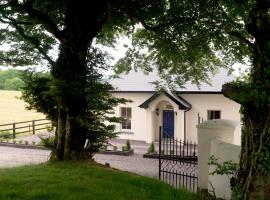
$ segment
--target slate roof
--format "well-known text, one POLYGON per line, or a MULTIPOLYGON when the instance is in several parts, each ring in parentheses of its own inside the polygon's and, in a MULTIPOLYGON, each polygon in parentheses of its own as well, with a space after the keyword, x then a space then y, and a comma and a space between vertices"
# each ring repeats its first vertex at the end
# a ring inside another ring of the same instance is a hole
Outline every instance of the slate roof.
MULTIPOLYGON (((137 70, 136 72, 132 70, 127 74, 122 74, 116 79, 112 79, 108 81, 113 85, 114 89, 115 87, 115 92, 153 92, 155 91, 155 87, 152 83, 150 83, 161 79, 160 78, 156 72, 151 72, 148 74, 144 74, 141 70, 137 70)), ((212 77, 211 82, 210 80, 211 85, 202 82, 199 89, 195 84, 188 83, 183 86, 186 88, 180 88, 176 89, 177 92, 182 93, 194 92, 195 93, 202 93, 206 92, 213 93, 220 93, 222 88, 222 85, 227 82, 230 82, 236 79, 236 77, 232 75, 228 75, 227 70, 223 69, 220 69, 218 74, 213 75, 209 76, 212 77)))
MULTIPOLYGON (((181 97, 177 95, 171 94, 167 92, 164 92, 164 96, 165 95, 178 105, 179 109, 185 110, 193 108, 192 107, 192 105, 184 99, 181 97)), ((152 96, 139 106, 141 108, 147 109, 150 103, 155 99, 161 95, 161 93, 157 92, 155 92, 152 96)))

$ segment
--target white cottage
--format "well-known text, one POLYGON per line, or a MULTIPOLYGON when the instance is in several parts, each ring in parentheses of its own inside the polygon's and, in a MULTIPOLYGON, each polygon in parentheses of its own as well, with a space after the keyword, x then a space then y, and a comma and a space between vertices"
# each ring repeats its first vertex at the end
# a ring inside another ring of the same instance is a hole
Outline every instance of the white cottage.
POLYGON ((197 134, 196 126, 198 123, 198 118, 205 120, 216 119, 228 119, 240 121, 240 117, 239 110, 241 105, 225 97, 221 93, 222 84, 235 80, 233 75, 228 76, 226 70, 221 69, 219 73, 212 77, 211 85, 203 83, 199 88, 195 85, 186 83, 185 88, 179 88, 174 95, 167 92, 161 94, 156 91, 152 82, 160 79, 154 71, 146 75, 140 71, 132 71, 127 74, 122 74, 118 79, 114 79, 109 82, 116 88, 112 92, 115 97, 125 98, 133 101, 124 105, 120 105, 115 108, 115 115, 123 117, 127 119, 124 123, 118 125, 116 130, 120 132, 118 136, 121 139, 139 140, 148 142, 157 141, 159 136, 159 126, 162 126, 164 131, 168 135, 182 140, 197 141, 197 134))

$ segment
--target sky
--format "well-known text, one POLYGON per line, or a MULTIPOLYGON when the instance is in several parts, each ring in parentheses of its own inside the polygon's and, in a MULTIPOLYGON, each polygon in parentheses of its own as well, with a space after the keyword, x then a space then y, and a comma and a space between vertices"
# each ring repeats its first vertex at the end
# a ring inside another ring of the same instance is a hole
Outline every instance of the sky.
MULTIPOLYGON (((111 60, 111 64, 114 65, 119 59, 124 57, 127 49, 128 48, 126 47, 131 45, 131 40, 126 37, 122 37, 118 39, 117 44, 114 48, 112 47, 102 47, 102 49, 106 51, 112 56, 113 60, 111 60)), ((238 63, 237 63, 232 66, 233 70, 234 68, 233 74, 238 77, 243 75, 245 72, 249 67, 249 64, 245 65, 238 63)), ((40 66, 30 66, 30 68, 32 68, 38 71, 44 71, 48 70, 47 66, 43 66, 39 65, 40 66)), ((6 69, 10 69, 13 67, 11 66, 0 66, 0 69, 4 70, 6 69)), ((107 75, 111 75, 113 74, 113 70, 108 70, 110 71, 105 71, 103 72, 107 75)), ((0 48, 0 50, 7 49, 8 49, 8 45, 1 45, 0 48)), ((16 69, 24 70, 28 67, 16 67, 16 69)))

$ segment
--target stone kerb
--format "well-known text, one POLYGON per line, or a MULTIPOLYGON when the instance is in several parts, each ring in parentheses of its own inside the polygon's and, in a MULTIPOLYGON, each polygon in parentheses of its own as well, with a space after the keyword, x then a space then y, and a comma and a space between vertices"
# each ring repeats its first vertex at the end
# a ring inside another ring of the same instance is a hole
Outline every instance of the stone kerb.
POLYGON ((203 123, 196 126, 197 127, 198 145, 198 185, 199 189, 208 189, 209 175, 209 167, 208 162, 211 152, 211 142, 213 139, 217 139, 227 143, 231 143, 231 145, 234 141, 234 132, 236 128, 239 124, 239 122, 231 120, 220 119, 218 120, 209 120, 203 123))

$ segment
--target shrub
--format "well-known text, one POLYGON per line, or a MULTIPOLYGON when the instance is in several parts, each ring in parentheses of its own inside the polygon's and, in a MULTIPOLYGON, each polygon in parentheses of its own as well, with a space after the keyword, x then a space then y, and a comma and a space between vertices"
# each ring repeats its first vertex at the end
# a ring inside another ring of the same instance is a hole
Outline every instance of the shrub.
POLYGON ((14 143, 12 144, 16 144, 16 140, 11 141, 14 143))
POLYGON ((39 137, 41 140, 39 144, 42 146, 49 148, 49 149, 53 149, 54 148, 54 144, 55 136, 50 136, 48 137, 39 137))
POLYGON ((11 139, 13 137, 10 131, 0 131, 0 135, 5 139, 11 139))
POLYGON ((19 144, 22 144, 24 142, 21 140, 19 140, 19 144))
POLYGON ((32 144, 34 147, 36 142, 34 140, 33 142, 32 140, 32 144))
POLYGON ((125 150, 127 150, 127 151, 131 149, 130 141, 128 140, 126 141, 125 150))
POLYGON ((30 143, 26 140, 24 141, 25 145, 28 145, 30 143))
POLYGON ((117 151, 117 146, 113 146, 113 151, 117 151))
POLYGON ((156 153, 155 148, 155 146, 153 142, 152 142, 148 148, 147 152, 149 153, 153 153, 151 154, 156 153))

